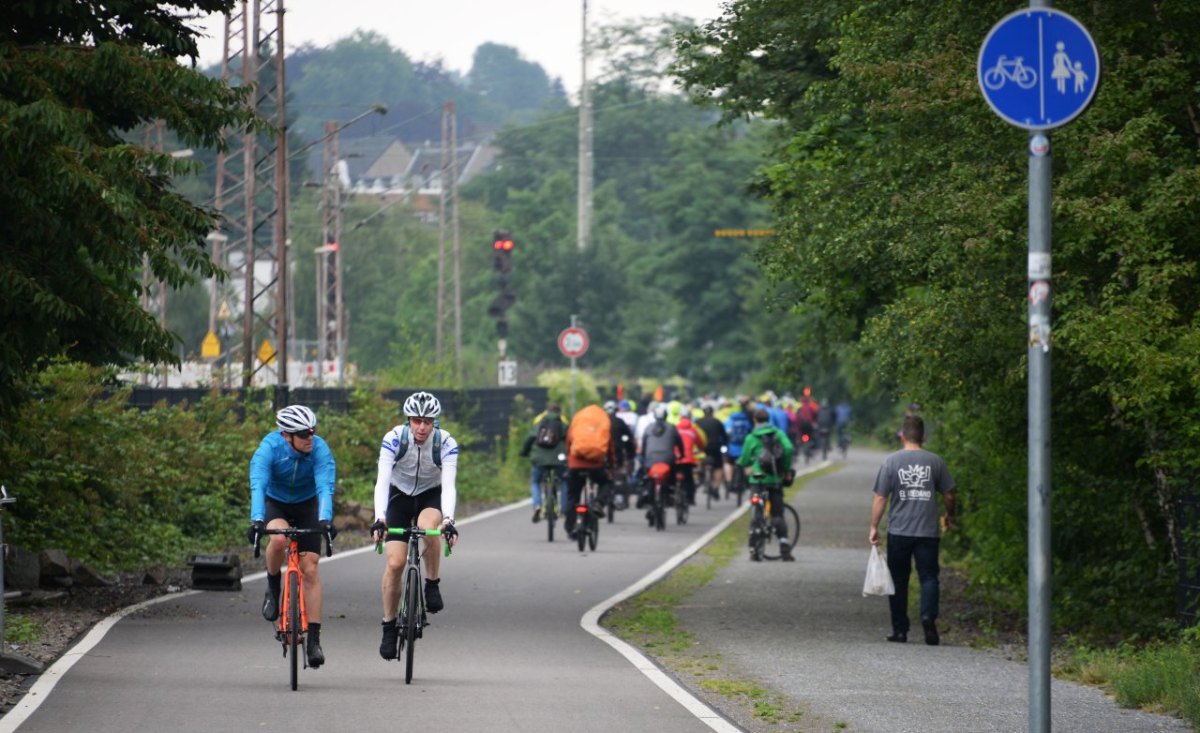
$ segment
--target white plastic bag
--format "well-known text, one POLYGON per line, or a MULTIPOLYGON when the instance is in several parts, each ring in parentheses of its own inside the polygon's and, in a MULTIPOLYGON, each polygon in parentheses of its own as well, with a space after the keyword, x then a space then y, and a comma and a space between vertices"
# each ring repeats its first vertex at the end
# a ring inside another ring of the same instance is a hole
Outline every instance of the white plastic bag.
POLYGON ((875 545, 871 548, 868 562, 866 575, 863 587, 863 597, 871 595, 888 596, 896 593, 891 575, 879 546, 875 545))

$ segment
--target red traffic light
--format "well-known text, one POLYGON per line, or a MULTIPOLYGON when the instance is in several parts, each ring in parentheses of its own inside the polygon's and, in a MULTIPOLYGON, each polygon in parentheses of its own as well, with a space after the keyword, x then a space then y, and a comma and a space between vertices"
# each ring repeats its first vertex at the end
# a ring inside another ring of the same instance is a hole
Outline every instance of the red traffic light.
POLYGON ((493 248, 498 251, 512 251, 514 244, 511 239, 498 239, 494 241, 493 248))

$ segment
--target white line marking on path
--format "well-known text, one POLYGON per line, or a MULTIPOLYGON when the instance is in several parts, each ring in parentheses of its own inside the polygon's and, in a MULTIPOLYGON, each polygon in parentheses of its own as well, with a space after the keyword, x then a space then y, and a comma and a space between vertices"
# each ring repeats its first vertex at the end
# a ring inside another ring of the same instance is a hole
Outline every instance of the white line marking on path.
MULTIPOLYGON (((580 625, 594 636, 608 644, 623 656, 656 685, 714 731, 721 733, 741 733, 742 729, 733 724, 687 690, 633 646, 613 635, 599 625, 599 620, 607 611, 620 602, 641 592, 662 578, 701 549, 749 509, 748 501, 695 541, 635 583, 588 610, 581 619, 580 625)), ((822 462, 796 472, 798 478, 830 465, 829 461, 822 462)))
MULTIPOLYGON (((638 581, 587 611, 581 619, 582 628, 611 646, 655 684, 701 721, 719 733, 740 733, 740 729, 714 711, 684 688, 639 651, 599 626, 599 620, 612 606, 644 590, 694 554, 749 509, 748 501, 691 544, 638 581)), ((101 621, 78 643, 66 652, 46 670, 11 710, 0 719, 0 733, 12 733, 40 707, 63 676, 88 652, 98 644, 115 624, 126 616, 156 604, 186 597, 203 591, 189 590, 156 597, 120 610, 101 621)), ((465 525, 531 505, 530 498, 465 518, 456 524, 465 525)), ((373 551, 373 544, 325 557, 324 562, 373 551)), ((797 472, 797 477, 813 472, 830 464, 828 460, 797 472)), ((264 571, 242 578, 246 583, 266 578, 264 571)))
MULTIPOLYGON (((11 710, 0 719, 0 733, 12 733, 29 717, 34 713, 47 698, 58 682, 83 656, 98 644, 115 624, 126 616, 156 604, 179 599, 203 592, 196 590, 188 590, 156 597, 119 610, 97 624, 85 637, 56 660, 49 668, 42 672, 38 679, 11 710)), ((521 501, 465 518, 455 524, 464 525, 529 505, 531 499, 521 501)), ((323 559, 323 563, 375 550, 372 544, 340 553, 323 559)), ((243 578, 247 582, 264 579, 267 574, 263 571, 243 578)))

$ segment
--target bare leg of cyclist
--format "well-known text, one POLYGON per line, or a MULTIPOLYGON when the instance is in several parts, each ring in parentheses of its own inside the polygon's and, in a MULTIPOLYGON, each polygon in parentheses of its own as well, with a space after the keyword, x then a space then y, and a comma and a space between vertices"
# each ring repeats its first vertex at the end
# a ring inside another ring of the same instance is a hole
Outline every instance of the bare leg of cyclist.
MULTIPOLYGON (((425 608, 431 613, 437 613, 443 609, 444 605, 440 592, 440 580, 439 576, 442 538, 438 536, 425 537, 424 553, 426 568, 426 575, 424 591, 425 608)), ((443 520, 443 516, 440 510, 430 507, 422 510, 418 518, 418 526, 422 529, 439 529, 443 520)))
POLYGON ((323 594, 318 565, 319 554, 307 552, 302 552, 300 556, 300 566, 303 579, 303 592, 306 616, 309 623, 320 623, 322 616, 323 594))
POLYGON ((407 558, 407 542, 390 541, 385 543, 385 550, 387 563, 383 574, 382 582, 383 621, 394 621, 396 617, 402 588, 402 576, 407 558))
MULTIPOLYGON (((266 550, 266 570, 269 575, 279 575, 284 561, 287 539, 281 535, 271 535, 266 550)), ((290 526, 287 520, 282 518, 275 518, 267 524, 267 529, 285 529, 290 526)))
MULTIPOLYGON (((431 581, 438 580, 439 576, 441 553, 441 538, 437 536, 425 537, 424 552, 426 571, 426 578, 431 581)), ((441 512, 434 508, 425 508, 421 512, 417 519, 419 529, 439 529, 443 519, 441 512)))

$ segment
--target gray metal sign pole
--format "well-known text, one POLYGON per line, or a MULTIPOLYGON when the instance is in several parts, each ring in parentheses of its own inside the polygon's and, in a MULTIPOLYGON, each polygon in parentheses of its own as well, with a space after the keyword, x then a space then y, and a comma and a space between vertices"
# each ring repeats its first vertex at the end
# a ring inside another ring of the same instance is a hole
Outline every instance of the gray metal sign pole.
POLYGON ((1051 391, 1051 288, 1051 160, 1048 134, 1036 133, 1030 136, 1028 211, 1029 346, 1028 353, 1028 617, 1029 697, 1028 730, 1032 733, 1050 733, 1050 662, 1051 532, 1050 509, 1051 486, 1050 413, 1051 391))
POLYGON ((1027 398, 1028 472, 1027 502, 1029 707, 1028 730, 1032 733, 1050 732, 1051 467, 1050 431, 1051 379, 1051 185, 1052 171, 1049 129, 1068 123, 1086 109, 1094 97, 1101 72, 1099 50, 1087 30, 1070 15, 1050 8, 1050 0, 1030 0, 1029 9, 1014 11, 993 26, 980 49, 977 73, 981 90, 990 107, 1004 120, 1031 131, 1029 142, 1028 223, 1028 394, 1027 398))
MULTIPOLYGON (((570 359, 570 388, 571 392, 570 413, 572 420, 576 412, 576 357, 572 356, 570 359)), ((574 328, 577 326, 577 315, 571 314, 571 327, 574 328)))

